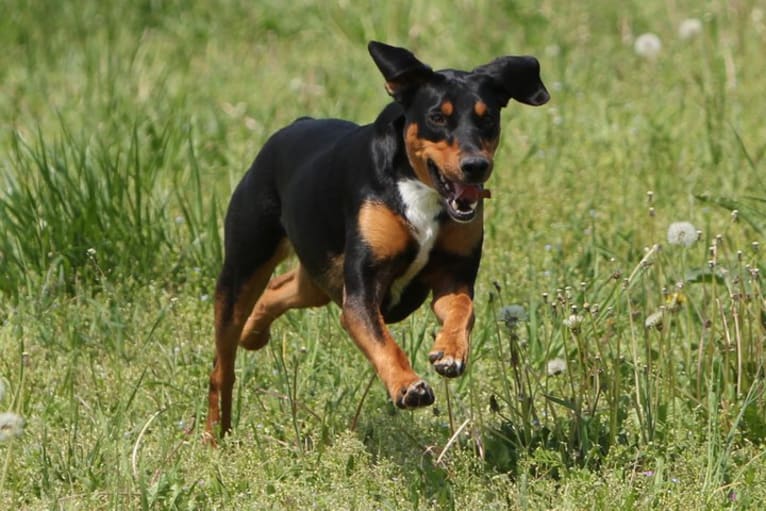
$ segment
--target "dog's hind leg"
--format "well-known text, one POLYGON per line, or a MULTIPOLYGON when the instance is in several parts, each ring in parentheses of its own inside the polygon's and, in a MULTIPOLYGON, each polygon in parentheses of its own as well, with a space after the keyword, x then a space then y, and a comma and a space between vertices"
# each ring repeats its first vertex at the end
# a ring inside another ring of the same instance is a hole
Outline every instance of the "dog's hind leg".
POLYGON ((267 287, 253 308, 240 337, 239 344, 243 347, 250 350, 260 349, 268 343, 270 326, 273 321, 289 309, 323 306, 331 300, 311 279, 303 266, 299 264, 297 268, 287 273, 274 278, 269 282, 267 287))
POLYGON ((234 370, 237 346, 246 321, 260 295, 262 294, 274 269, 289 253, 289 244, 282 234, 273 235, 261 236, 253 244, 253 238, 248 239, 247 247, 232 245, 227 245, 226 259, 217 284, 215 302, 215 352, 214 367, 210 375, 208 397, 208 413, 206 427, 209 441, 214 442, 214 424, 220 424, 221 434, 227 433, 231 428, 231 416, 232 394, 235 377, 234 370), (258 251, 254 254, 248 249, 258 245, 258 251))

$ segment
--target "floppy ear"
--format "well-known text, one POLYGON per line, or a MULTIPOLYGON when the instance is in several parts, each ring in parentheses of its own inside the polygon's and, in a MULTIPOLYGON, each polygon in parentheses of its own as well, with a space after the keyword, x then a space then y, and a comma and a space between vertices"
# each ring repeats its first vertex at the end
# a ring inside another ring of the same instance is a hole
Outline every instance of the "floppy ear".
POLYGON ((403 48, 392 46, 372 40, 368 45, 368 50, 373 59, 386 81, 386 90, 397 102, 402 102, 407 92, 429 79, 433 74, 433 70, 428 66, 420 61, 409 51, 403 48))
POLYGON ((539 106, 548 102, 550 96, 540 77, 540 65, 536 58, 529 56, 508 56, 498 58, 490 63, 475 69, 473 73, 487 76, 498 91, 502 106, 506 105, 511 98, 523 103, 534 106, 539 106))

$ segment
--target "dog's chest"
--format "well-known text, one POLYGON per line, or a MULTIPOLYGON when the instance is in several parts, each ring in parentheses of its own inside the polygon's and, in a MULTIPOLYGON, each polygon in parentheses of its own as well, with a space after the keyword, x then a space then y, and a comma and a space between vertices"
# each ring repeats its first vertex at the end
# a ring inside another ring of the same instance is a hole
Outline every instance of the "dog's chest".
POLYGON ((389 307, 393 307, 399 303, 402 293, 409 283, 426 265, 439 233, 439 224, 438 217, 442 209, 441 201, 437 192, 416 180, 403 180, 398 183, 398 189, 405 206, 405 215, 410 225, 411 232, 418 244, 418 251, 415 257, 403 274, 394 280, 390 288, 389 294, 390 298, 389 307))

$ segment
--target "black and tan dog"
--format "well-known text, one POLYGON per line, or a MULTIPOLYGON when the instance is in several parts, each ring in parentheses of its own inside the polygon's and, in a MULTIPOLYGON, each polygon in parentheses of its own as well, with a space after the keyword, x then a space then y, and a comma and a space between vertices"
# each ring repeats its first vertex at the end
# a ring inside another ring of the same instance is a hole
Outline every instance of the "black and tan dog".
POLYGON ((342 308, 341 323, 372 364, 396 406, 408 409, 432 404, 435 398, 430 386, 414 372, 405 353, 392 338, 386 324, 402 320, 420 306, 431 292, 432 308, 442 327, 428 356, 436 372, 455 378, 465 370, 474 315, 472 299, 482 249, 483 233, 482 200, 490 194, 483 186, 491 173, 500 131, 500 110, 512 99, 537 107, 550 99, 539 75, 539 62, 533 57, 504 56, 469 72, 454 70, 434 71, 405 49, 371 41, 368 51, 385 78, 387 90, 394 99, 372 124, 362 126, 343 120, 302 118, 271 136, 234 192, 225 221, 225 261, 217 284, 215 308, 215 360, 209 386, 208 434, 218 422, 223 434, 230 429, 235 357, 238 346, 255 351, 268 343, 270 324, 288 309, 320 306, 333 301, 342 308), (297 268, 270 280, 274 268, 293 250, 298 258, 297 268))

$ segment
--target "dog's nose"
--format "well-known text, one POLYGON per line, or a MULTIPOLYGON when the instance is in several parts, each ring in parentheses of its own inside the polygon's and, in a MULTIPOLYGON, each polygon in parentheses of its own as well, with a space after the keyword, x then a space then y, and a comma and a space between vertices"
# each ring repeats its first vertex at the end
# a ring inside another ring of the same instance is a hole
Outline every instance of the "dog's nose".
POLYGON ((488 159, 482 156, 469 156, 461 159, 460 166, 466 182, 482 182, 487 179, 491 164, 491 163, 488 159))

